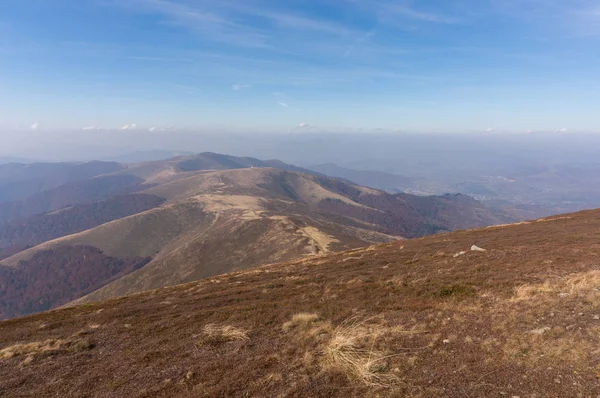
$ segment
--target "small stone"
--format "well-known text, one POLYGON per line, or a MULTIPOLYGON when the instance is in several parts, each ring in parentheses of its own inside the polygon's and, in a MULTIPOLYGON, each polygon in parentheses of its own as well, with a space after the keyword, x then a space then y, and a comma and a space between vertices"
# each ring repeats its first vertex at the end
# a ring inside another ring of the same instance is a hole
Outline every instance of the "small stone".
POLYGON ((544 327, 542 328, 536 329, 529 332, 531 334, 537 335, 541 335, 552 329, 549 327, 544 327))
POLYGON ((479 247, 475 245, 474 244, 471 248, 471 251, 484 252, 488 251, 487 250, 479 247))
POLYGON ((448 339, 444 339, 443 342, 443 344, 450 344, 450 340, 448 339))
POLYGON ((600 320, 600 315, 596 315, 592 318, 595 320, 600 320))
POLYGON ((578 313, 579 316, 583 316, 584 314, 585 313, 580 313, 582 312, 578 313))
POLYGON ((457 258, 466 254, 467 253, 466 251, 462 251, 457 253, 452 257, 457 258))

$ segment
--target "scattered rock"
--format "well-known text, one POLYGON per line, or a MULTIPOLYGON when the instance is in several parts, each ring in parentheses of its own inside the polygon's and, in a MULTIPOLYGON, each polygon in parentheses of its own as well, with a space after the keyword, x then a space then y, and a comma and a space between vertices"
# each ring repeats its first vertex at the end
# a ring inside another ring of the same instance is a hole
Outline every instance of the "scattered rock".
POLYGON ((541 335, 552 329, 549 327, 544 327, 542 328, 536 329, 529 332, 531 334, 537 335, 541 335))
POLYGON ((443 344, 450 344, 451 340, 450 342, 450 339, 444 339, 443 342, 443 344))
POLYGON ((485 252, 488 250, 479 247, 475 245, 474 244, 471 248, 471 251, 481 252, 485 252))
POLYGON ((600 320, 600 315, 596 315, 592 318, 595 320, 600 320))
POLYGON ((466 254, 468 252, 464 251, 460 251, 462 252, 457 253, 452 257, 457 258, 466 254))

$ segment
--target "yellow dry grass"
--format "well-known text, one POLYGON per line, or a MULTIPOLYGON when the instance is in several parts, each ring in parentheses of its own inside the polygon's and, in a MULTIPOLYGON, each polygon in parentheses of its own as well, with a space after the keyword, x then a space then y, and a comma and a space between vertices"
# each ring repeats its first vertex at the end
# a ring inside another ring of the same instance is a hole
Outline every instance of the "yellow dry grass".
POLYGON ((292 316, 291 320, 285 323, 284 323, 282 327, 284 331, 288 331, 292 329, 306 329, 310 327, 319 320, 319 315, 312 313, 307 313, 299 313, 292 316))
POLYGON ((522 285, 516 288, 513 296, 512 301, 530 300, 541 295, 556 294, 583 295, 595 292, 600 292, 600 271, 596 270, 577 274, 572 276, 553 281, 549 281, 539 284, 528 284, 522 285))
POLYGON ((19 356, 33 354, 53 353, 61 350, 68 343, 64 340, 58 339, 50 339, 50 340, 13 345, 0 350, 0 359, 8 359, 19 356))
POLYGON ((206 338, 212 341, 219 342, 224 342, 237 341, 246 342, 250 340, 248 336, 248 332, 246 330, 229 325, 224 325, 208 324, 203 328, 203 332, 206 338))
POLYGON ((386 359, 390 358, 375 348, 376 341, 384 331, 375 327, 367 327, 364 321, 360 321, 354 317, 336 327, 326 348, 326 367, 340 371, 350 378, 370 387, 390 387, 399 379, 386 369, 386 359))

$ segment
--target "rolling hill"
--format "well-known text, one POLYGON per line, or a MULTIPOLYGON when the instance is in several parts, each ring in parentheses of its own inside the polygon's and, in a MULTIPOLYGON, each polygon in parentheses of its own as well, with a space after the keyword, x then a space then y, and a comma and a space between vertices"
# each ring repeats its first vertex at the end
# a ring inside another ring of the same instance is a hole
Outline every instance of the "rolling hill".
POLYGON ((265 396, 316 397, 546 397, 592 397, 598 389, 598 356, 600 317, 598 254, 600 235, 600 211, 596 210, 521 223, 445 234, 299 259, 112 300, 81 305, 0 323, 0 390, 8 397, 34 396, 227 397, 265 396))
POLYGON ((0 285, 12 287, 5 290, 0 309, 0 318, 7 318, 56 307, 75 299, 85 302, 122 296, 267 264, 447 231, 491 225, 511 221, 511 217, 488 209, 473 199, 462 195, 420 197, 404 194, 394 195, 316 174, 303 173, 301 169, 278 162, 211 154, 200 154, 163 161, 127 165, 115 172, 73 182, 38 193, 19 202, 0 203, 21 210, 21 214, 13 210, 6 212, 14 219, 0 226, 0 285), (49 209, 47 213, 29 216, 37 208, 49 209), (68 276, 75 269, 80 278, 68 276), (45 258, 51 259, 44 265, 39 262, 45 258))

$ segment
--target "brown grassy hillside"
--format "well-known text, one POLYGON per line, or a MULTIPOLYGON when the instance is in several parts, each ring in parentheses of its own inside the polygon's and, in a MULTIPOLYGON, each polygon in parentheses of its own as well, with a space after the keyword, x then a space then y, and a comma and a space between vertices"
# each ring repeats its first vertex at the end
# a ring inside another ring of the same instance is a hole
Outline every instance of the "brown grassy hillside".
POLYGON ((33 258, 21 264, 18 268, 0 267, 0 318, 9 318, 21 315, 47 310, 68 303, 74 299, 94 291, 112 281, 132 272, 148 263, 151 258, 141 258, 121 259, 110 257, 93 247, 85 246, 63 246, 56 249, 37 253, 33 258))
POLYGON ((594 397, 600 393, 600 310, 598 255, 600 248, 600 211, 590 211, 537 221, 447 234, 315 257, 231 274, 115 300, 79 306, 0 323, 0 390, 5 397, 41 396, 138 397, 245 397, 268 396, 313 397, 594 397), (470 250, 474 244, 487 251, 470 250))
MULTIPOLYGON (((130 194, 117 196, 109 199, 88 204, 80 204, 53 212, 42 214, 19 220, 0 226, 0 249, 7 253, 14 252, 18 248, 31 247, 47 241, 90 229, 108 222, 148 210, 158 206, 163 203, 164 199, 149 194, 130 194)), ((5 258, 0 251, 0 259, 5 258)))

